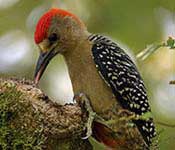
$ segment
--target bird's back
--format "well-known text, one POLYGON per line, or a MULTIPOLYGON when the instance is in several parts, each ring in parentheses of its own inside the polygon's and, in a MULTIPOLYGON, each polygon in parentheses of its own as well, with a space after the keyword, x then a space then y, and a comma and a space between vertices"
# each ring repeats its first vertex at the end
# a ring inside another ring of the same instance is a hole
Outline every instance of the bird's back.
MULTIPOLYGON (((136 114, 136 116, 140 116, 150 112, 151 110, 148 101, 148 99, 144 83, 135 65, 129 56, 116 44, 107 38, 103 36, 99 35, 92 35, 88 38, 95 44, 93 44, 92 51, 94 61, 99 72, 102 76, 105 81, 111 88, 116 98, 124 109, 126 109, 136 114)), ((155 135, 156 134, 154 125, 153 120, 152 118, 148 118, 145 120, 142 119, 134 120, 133 121, 137 126, 145 141, 149 146, 150 144, 152 140, 151 140, 155 135)))

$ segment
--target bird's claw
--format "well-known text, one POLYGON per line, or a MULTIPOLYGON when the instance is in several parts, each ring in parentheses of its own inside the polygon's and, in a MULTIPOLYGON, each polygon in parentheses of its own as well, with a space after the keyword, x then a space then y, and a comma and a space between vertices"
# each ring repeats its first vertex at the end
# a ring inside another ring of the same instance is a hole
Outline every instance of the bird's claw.
POLYGON ((92 130, 91 129, 89 134, 87 130, 86 135, 85 137, 81 137, 81 139, 85 140, 89 138, 92 134, 92 130))

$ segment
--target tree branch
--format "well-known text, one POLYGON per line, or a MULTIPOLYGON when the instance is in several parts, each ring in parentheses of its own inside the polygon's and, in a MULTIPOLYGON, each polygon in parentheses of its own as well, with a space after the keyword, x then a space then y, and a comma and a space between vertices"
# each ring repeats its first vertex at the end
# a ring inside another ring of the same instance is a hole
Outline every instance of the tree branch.
POLYGON ((29 81, 12 80, 6 80, 0 79, 0 149, 30 149, 35 150, 39 149, 56 150, 91 150, 92 147, 88 140, 81 140, 81 134, 85 131, 84 123, 86 120, 86 115, 82 113, 81 108, 77 104, 73 105, 68 105, 62 106, 53 102, 43 93, 38 88, 29 81))
MULTIPOLYGON (((0 79, 0 149, 4 150, 7 149, 12 150, 17 149, 46 150, 93 150, 92 146, 88 140, 82 139, 86 129, 85 123, 86 125, 88 118, 88 114, 86 108, 80 100, 75 104, 67 104, 63 106, 53 102, 39 89, 30 81, 13 79, 0 79)), ((108 122, 109 126, 116 131, 118 140, 120 141, 124 141, 124 144, 117 148, 118 150, 141 149, 141 150, 146 149, 143 140, 136 127, 128 125, 129 117, 124 113, 116 114, 115 110, 110 110, 103 115, 107 120, 110 118, 114 118, 115 122, 108 122)))

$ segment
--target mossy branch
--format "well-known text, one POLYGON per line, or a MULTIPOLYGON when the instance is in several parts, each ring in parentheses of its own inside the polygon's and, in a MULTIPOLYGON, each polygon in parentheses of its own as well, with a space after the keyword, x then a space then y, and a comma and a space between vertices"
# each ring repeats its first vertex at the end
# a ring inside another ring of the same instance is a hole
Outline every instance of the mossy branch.
POLYGON ((75 150, 73 149, 81 150, 85 149, 90 150, 93 148, 92 147, 88 140, 82 140, 81 135, 85 129, 83 119, 85 123, 86 115, 82 113, 81 108, 77 104, 73 105, 68 105, 62 106, 53 102, 43 93, 34 85, 30 81, 7 80, 0 79, 0 149, 5 150, 24 150, 28 149, 33 150, 39 150, 43 149, 52 150, 75 150))
MULTIPOLYGON (((92 150, 93 148, 90 142, 86 139, 81 139, 84 135, 86 128, 85 124, 87 123, 88 119, 88 112, 86 108, 79 98, 75 104, 67 104, 63 106, 53 102, 39 89, 30 81, 13 79, 0 79, 0 150, 41 150, 92 150)), ((117 147, 118 150, 141 149, 148 149, 143 147, 144 142, 136 127, 130 124, 130 116, 128 116, 126 112, 118 114, 115 110, 110 110, 104 113, 104 119, 105 115, 108 121, 112 117, 114 121, 109 121, 105 124, 110 127, 114 131, 117 133, 116 138, 124 144, 117 147)))

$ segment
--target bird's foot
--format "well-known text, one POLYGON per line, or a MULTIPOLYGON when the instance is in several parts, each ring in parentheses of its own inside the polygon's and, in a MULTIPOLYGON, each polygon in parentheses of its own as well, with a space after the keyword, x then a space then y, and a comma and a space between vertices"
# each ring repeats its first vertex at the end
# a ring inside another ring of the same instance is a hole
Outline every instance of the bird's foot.
POLYGON ((84 139, 88 139, 92 134, 92 126, 93 122, 96 117, 96 114, 93 110, 90 104, 90 100, 88 99, 87 95, 83 94, 85 93, 79 93, 81 94, 76 94, 74 97, 74 101, 76 101, 81 107, 81 109, 82 107, 84 112, 85 110, 88 114, 88 117, 86 125, 86 136, 81 138, 84 139))
POLYGON ((120 109, 118 113, 119 115, 119 116, 123 117, 124 116, 131 116, 133 113, 130 111, 126 109, 120 109))
POLYGON ((121 117, 120 120, 124 120, 128 121, 136 119, 137 117, 134 113, 126 109, 121 109, 120 111, 119 109, 118 115, 121 117))

